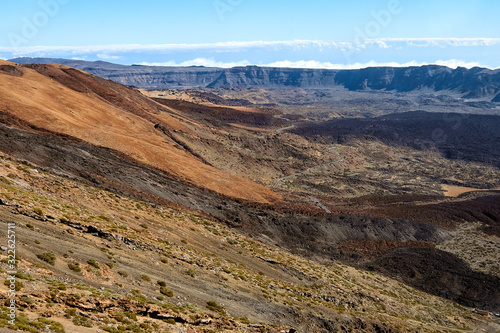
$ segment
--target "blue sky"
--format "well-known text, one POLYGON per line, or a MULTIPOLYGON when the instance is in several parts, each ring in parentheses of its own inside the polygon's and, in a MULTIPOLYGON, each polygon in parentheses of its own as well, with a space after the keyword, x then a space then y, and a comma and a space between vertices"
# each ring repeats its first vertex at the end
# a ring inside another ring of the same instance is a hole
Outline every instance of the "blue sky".
POLYGON ((351 68, 381 65, 415 65, 435 63, 451 66, 483 66, 493 68, 500 68, 500 26, 497 16, 500 11, 500 3, 495 0, 376 0, 330 1, 308 0, 218 0, 144 1, 40 0, 22 0, 3 3, 0 15, 0 58, 6 59, 18 56, 58 57, 91 60, 103 60, 126 64, 146 64, 228 66, 253 64, 295 67, 351 68))

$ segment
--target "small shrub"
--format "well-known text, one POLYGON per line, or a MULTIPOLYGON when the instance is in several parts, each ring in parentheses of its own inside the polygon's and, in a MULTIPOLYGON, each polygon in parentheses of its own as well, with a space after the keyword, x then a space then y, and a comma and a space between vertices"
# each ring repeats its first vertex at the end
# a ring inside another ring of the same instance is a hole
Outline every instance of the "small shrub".
POLYGON ((157 284, 161 286, 159 287, 166 287, 166 282, 164 281, 157 281, 157 284))
POLYGON ((141 277, 142 280, 149 282, 151 282, 151 278, 147 275, 146 274, 142 274, 141 277))
POLYGON ((33 279, 30 274, 23 272, 17 272, 15 275, 17 278, 26 280, 31 281, 33 281, 33 279))
POLYGON ((43 210, 41 208, 37 207, 35 207, 34 210, 35 213, 41 216, 45 215, 43 214, 43 210))
POLYGON ((100 269, 100 267, 98 263, 95 259, 89 259, 87 262, 89 265, 97 269, 100 269))
POLYGON ((186 272, 186 274, 194 278, 195 276, 194 270, 192 269, 188 269, 186 272))
POLYGON ((160 293, 166 296, 171 298, 172 296, 173 298, 173 291, 165 288, 163 287, 160 288, 160 293))
POLYGON ((21 296, 20 299, 20 301, 24 302, 31 305, 34 304, 34 300, 31 298, 27 296, 21 296))
POLYGON ((39 322, 46 325, 47 326, 49 326, 49 330, 53 331, 57 333, 65 333, 65 331, 64 327, 61 323, 57 322, 41 317, 39 318, 38 319, 38 323, 39 322))
POLYGON ((137 321, 138 320, 136 314, 132 312, 127 311, 126 310, 123 314, 130 319, 134 321, 137 321))
POLYGON ((75 326, 81 326, 90 328, 94 326, 93 325, 92 321, 88 318, 81 316, 75 316, 72 321, 75 326))
POLYGON ((77 315, 77 313, 76 309, 66 309, 65 312, 65 317, 68 318, 68 319, 77 315))
POLYGON ((206 307, 210 310, 218 313, 225 316, 226 312, 224 308, 224 307, 218 304, 214 301, 208 301, 206 307))
POLYGON ((45 252, 46 253, 37 254, 37 257, 41 260, 46 262, 53 266, 55 265, 56 257, 53 253, 45 252))
POLYGON ((79 263, 77 262, 73 263, 68 263, 68 268, 73 271, 77 272, 81 272, 81 268, 79 263))
POLYGON ((18 165, 17 168, 19 170, 29 174, 30 172, 30 168, 28 166, 24 165, 18 165))
MULTIPOLYGON (((16 280, 14 283, 14 287, 15 291, 20 291, 24 286, 22 282, 16 280)), ((6 285, 9 289, 11 285, 11 281, 9 280, 5 280, 4 285, 6 285)))
POLYGON ((29 223, 25 225, 27 226, 25 227, 29 227, 27 228, 34 230, 35 227, 31 224, 29 223))
POLYGON ((118 271, 118 274, 122 276, 123 277, 128 277, 128 273, 124 271, 118 271))
POLYGON ((140 226, 144 229, 148 229, 148 226, 144 223, 140 224, 140 226))

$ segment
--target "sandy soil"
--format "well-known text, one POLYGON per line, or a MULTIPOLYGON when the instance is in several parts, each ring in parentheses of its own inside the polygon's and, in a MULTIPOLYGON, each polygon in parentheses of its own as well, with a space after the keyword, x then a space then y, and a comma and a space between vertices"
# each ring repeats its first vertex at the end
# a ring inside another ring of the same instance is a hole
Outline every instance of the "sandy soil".
MULTIPOLYGON (((442 187, 445 192, 445 196, 450 197, 457 197, 463 193, 479 191, 484 191, 486 190, 467 187, 458 186, 452 185, 447 185, 443 184, 442 187)), ((495 188, 492 190, 499 190, 500 188, 495 188)))

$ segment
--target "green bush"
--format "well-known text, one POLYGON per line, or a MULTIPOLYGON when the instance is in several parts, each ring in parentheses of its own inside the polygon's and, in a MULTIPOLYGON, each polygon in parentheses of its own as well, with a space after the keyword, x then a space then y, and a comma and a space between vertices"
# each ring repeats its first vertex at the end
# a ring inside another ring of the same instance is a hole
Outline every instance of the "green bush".
POLYGON ((33 279, 30 274, 24 272, 20 272, 20 271, 16 273, 15 276, 20 279, 28 280, 29 281, 33 281, 33 279))
POLYGON ((213 301, 208 301, 206 307, 210 310, 218 313, 225 316, 226 312, 223 306, 220 305, 213 301))
POLYGON ((88 318, 81 316, 75 316, 72 321, 75 326, 81 326, 90 328, 94 326, 93 325, 92 321, 88 318))
POLYGON ((89 265, 97 269, 100 269, 100 267, 98 263, 95 259, 89 259, 87 262, 89 265))
POLYGON ((32 304, 34 304, 34 300, 31 298, 27 296, 21 296, 20 299, 20 301, 24 302, 31 305, 32 304))
POLYGON ((44 215, 43 212, 44 211, 40 208, 38 207, 35 207, 34 210, 35 213, 41 216, 44 215))
POLYGON ((56 258, 55 254, 47 252, 39 254, 37 254, 37 257, 41 260, 46 262, 53 266, 55 265, 56 258))
POLYGON ((171 298, 172 296, 173 298, 173 291, 165 288, 163 287, 160 288, 160 293, 166 296, 171 298))
POLYGON ((54 321, 41 317, 39 319, 38 317, 38 322, 47 326, 49 326, 49 330, 59 333, 65 333, 65 330, 62 324, 54 321))
POLYGON ((68 268, 73 271, 77 272, 81 272, 81 268, 79 263, 77 262, 73 263, 68 263, 68 268))
POLYGON ((76 316, 77 314, 77 313, 76 309, 66 309, 65 312, 65 317, 69 319, 72 317, 76 316))
MULTIPOLYGON (((7 176, 8 178, 15 179, 19 178, 16 174, 10 173, 7 176)), ((13 183, 7 180, 5 182, 10 185, 11 184, 13 183)))
MULTIPOLYGON (((16 280, 14 283, 15 287, 15 291, 20 291, 24 285, 23 284, 22 282, 16 280)), ((4 285, 5 285, 9 288, 10 288, 11 282, 10 280, 5 280, 4 285)))

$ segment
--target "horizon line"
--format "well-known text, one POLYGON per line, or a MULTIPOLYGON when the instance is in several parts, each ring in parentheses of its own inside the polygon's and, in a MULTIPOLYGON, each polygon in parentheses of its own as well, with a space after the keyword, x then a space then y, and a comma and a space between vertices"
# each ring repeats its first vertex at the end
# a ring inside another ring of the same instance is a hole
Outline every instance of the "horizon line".
POLYGON ((451 69, 464 68, 470 69, 477 68, 492 70, 500 69, 500 67, 495 68, 484 65, 477 62, 468 62, 458 59, 438 60, 431 62, 422 61, 418 62, 414 60, 402 63, 396 62, 381 62, 371 61, 362 63, 358 62, 351 64, 335 64, 328 62, 321 62, 314 60, 307 60, 295 61, 283 60, 265 64, 252 63, 245 60, 237 62, 218 62, 213 59, 199 58, 178 63, 174 61, 162 62, 145 62, 126 64, 109 61, 114 59, 87 60, 83 58, 47 57, 32 57, 23 56, 4 60, 8 61, 25 58, 30 59, 57 59, 69 61, 104 62, 115 65, 128 66, 163 67, 174 67, 191 68, 196 67, 229 69, 234 68, 255 67, 278 68, 301 69, 345 70, 356 70, 370 68, 399 68, 414 67, 435 66, 446 67, 451 69))

